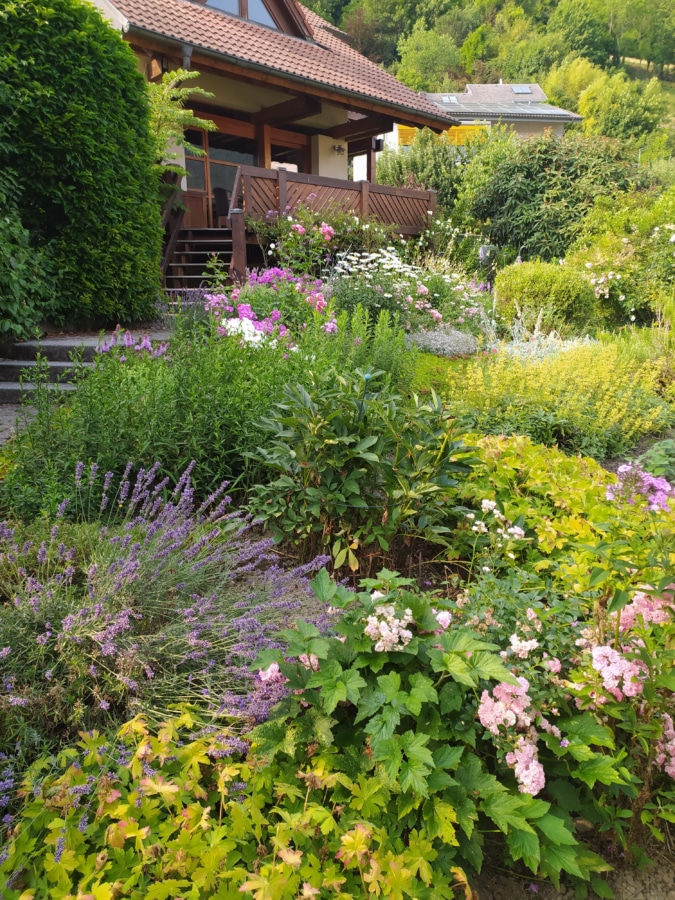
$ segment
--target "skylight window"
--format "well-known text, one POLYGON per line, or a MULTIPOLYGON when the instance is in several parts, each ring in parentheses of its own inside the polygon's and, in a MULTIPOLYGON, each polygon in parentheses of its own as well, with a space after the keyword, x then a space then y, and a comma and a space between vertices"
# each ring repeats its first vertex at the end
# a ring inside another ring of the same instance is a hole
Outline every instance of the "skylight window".
POLYGON ((267 8, 263 0, 206 0, 205 6, 221 10, 232 15, 247 19, 274 29, 279 30, 279 26, 276 22, 267 8))
POLYGON ((517 85, 512 85, 512 92, 516 94, 532 94, 531 88, 527 85, 519 84, 517 85))
POLYGON ((442 98, 442 102, 445 103, 452 103, 457 104, 458 102, 456 96, 450 95, 443 95, 442 98))

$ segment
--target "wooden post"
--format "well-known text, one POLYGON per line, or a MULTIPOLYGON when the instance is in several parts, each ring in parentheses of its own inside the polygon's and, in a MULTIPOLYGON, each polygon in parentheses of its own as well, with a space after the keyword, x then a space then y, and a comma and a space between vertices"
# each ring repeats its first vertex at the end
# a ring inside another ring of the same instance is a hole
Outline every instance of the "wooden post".
POLYGON ((436 204, 437 192, 432 190, 428 192, 428 211, 431 211, 432 214, 435 213, 436 208, 436 204))
POLYGON ((234 209, 230 211, 230 217, 232 236, 232 254, 230 266, 230 278, 235 284, 239 284, 243 282, 246 274, 246 232, 244 211, 240 209, 234 209))
POLYGON ((366 219, 369 215, 369 181, 361 181, 360 210, 361 216, 366 219))
POLYGON ((287 177, 287 169, 277 169, 277 185, 278 207, 279 216, 284 215, 288 202, 287 177))
POLYGON ((372 138, 370 148, 367 152, 367 158, 366 162, 367 168, 367 181, 372 184, 376 183, 376 138, 372 138))
POLYGON ((271 149, 270 126, 266 124, 258 124, 255 129, 256 137, 258 164, 260 167, 269 169, 271 166, 271 149))

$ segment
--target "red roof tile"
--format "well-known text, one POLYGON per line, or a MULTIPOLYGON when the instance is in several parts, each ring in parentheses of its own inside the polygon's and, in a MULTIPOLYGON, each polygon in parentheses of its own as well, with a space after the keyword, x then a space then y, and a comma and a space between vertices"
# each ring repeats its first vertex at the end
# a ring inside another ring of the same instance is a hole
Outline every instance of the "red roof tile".
POLYGON ((292 80, 331 89, 357 101, 376 101, 378 106, 389 108, 393 115, 407 114, 408 119, 429 120, 447 126, 454 123, 439 107, 407 87, 356 51, 329 29, 329 24, 307 8, 299 6, 314 36, 315 43, 264 27, 259 25, 186 0, 111 0, 112 4, 129 22, 131 27, 190 44, 256 68, 289 76, 292 80))

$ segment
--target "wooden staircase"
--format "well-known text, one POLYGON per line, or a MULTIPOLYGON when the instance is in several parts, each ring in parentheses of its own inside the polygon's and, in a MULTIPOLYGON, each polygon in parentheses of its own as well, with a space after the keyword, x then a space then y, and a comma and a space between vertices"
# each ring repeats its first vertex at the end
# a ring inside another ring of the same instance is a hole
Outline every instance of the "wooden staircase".
POLYGON ((207 264, 211 257, 216 256, 228 272, 231 267, 233 252, 232 228, 188 228, 180 230, 165 272, 165 287, 170 290, 199 287, 203 282, 207 264))

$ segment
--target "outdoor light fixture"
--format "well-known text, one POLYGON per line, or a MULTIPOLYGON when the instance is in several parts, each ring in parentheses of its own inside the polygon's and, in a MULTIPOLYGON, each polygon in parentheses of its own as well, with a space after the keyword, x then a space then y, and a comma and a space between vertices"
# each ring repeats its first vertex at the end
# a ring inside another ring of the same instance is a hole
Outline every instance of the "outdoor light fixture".
POLYGON ((345 146, 342 144, 335 144, 332 148, 334 153, 340 156, 345 154, 346 150, 345 146))

